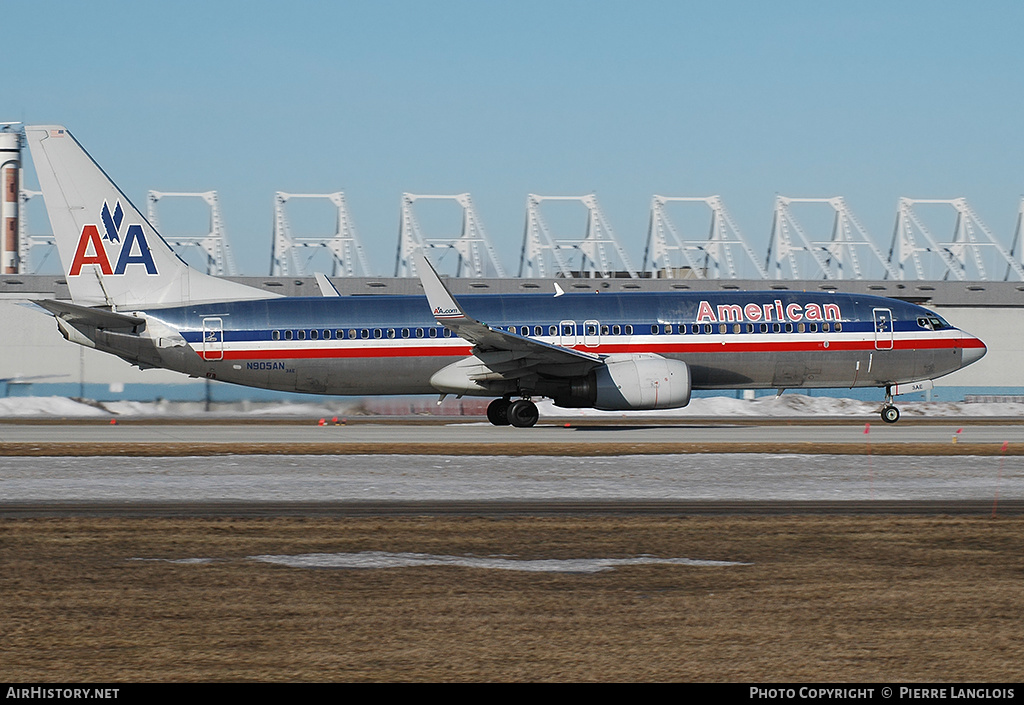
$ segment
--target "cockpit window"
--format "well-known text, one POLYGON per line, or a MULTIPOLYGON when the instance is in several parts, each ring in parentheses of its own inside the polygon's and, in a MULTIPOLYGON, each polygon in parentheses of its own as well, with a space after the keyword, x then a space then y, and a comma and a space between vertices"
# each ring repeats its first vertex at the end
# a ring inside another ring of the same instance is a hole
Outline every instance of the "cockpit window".
POLYGON ((922 316, 917 318, 917 322, 920 327, 930 330, 941 330, 953 327, 941 317, 934 315, 929 316, 922 316))

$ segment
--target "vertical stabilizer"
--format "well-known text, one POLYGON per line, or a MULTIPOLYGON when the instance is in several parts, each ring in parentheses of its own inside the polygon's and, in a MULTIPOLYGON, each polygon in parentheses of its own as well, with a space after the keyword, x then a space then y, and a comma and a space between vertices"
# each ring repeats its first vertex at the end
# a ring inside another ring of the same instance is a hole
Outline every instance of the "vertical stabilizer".
POLYGON ((63 126, 26 126, 25 130, 71 296, 78 304, 119 308, 138 308, 148 305, 176 305, 213 301, 272 298, 276 296, 251 287, 210 276, 192 268, 179 258, 148 221, 63 126))

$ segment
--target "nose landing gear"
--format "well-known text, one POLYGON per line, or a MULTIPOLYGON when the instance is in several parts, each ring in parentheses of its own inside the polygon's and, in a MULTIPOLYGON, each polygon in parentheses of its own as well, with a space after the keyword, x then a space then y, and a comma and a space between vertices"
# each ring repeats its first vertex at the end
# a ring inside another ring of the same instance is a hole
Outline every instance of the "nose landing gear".
POLYGON ((886 398, 880 413, 883 422, 890 424, 896 423, 900 417, 900 410, 894 405, 893 401, 892 386, 886 386, 886 398))

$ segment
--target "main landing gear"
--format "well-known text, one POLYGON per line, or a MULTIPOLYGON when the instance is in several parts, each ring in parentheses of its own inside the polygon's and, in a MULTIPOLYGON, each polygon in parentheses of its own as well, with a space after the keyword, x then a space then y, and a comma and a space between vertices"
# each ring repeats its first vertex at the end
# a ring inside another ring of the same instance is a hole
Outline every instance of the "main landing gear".
POLYGON ((886 398, 881 410, 880 413, 882 419, 885 423, 892 424, 896 423, 900 417, 900 412, 893 402, 893 396, 891 392, 891 388, 887 386, 886 389, 886 398))
POLYGON ((534 427, 539 418, 539 413, 536 405, 530 399, 520 399, 515 401, 505 398, 493 400, 487 407, 487 418, 492 425, 499 426, 511 425, 520 428, 534 427))

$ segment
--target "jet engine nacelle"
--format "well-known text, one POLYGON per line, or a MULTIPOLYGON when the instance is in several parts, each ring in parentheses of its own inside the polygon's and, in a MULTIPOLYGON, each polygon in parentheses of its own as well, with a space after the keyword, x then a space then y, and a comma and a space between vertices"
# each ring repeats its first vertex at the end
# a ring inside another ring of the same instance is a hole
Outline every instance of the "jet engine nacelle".
POLYGON ((691 386, 689 369, 685 362, 663 358, 655 354, 612 355, 602 364, 585 377, 574 380, 569 394, 555 399, 556 405, 566 407, 591 407, 601 410, 644 410, 678 408, 686 406, 690 402, 691 386))

